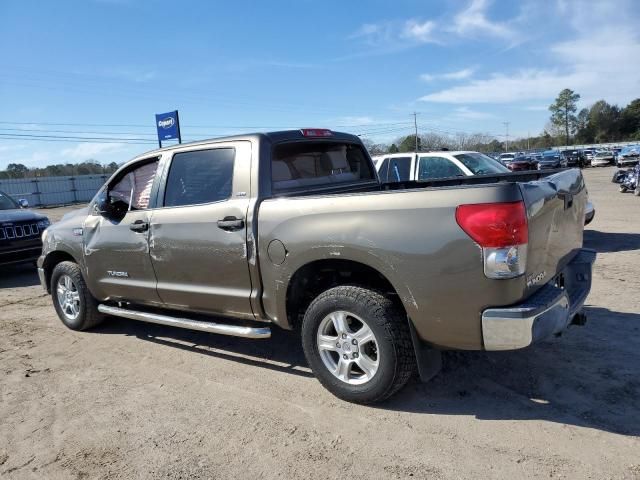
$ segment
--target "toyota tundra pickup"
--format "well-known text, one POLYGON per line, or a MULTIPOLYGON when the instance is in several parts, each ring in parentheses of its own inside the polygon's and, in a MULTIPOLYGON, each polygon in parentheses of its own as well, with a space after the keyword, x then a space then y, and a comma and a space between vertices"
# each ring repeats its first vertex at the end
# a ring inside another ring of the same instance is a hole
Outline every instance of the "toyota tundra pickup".
POLYGON ((298 330, 309 367, 324 386, 343 400, 364 403, 381 401, 400 389, 416 370, 425 381, 439 371, 441 350, 509 350, 523 348, 586 320, 581 310, 589 291, 595 252, 582 248, 586 193, 580 169, 551 172, 503 173, 386 184, 379 182, 371 159, 358 137, 319 128, 236 136, 169 147, 145 153, 119 168, 87 207, 68 215, 45 231, 38 265, 41 284, 51 294, 58 316, 68 328, 85 331, 109 316, 254 339, 269 338, 272 327, 298 330))

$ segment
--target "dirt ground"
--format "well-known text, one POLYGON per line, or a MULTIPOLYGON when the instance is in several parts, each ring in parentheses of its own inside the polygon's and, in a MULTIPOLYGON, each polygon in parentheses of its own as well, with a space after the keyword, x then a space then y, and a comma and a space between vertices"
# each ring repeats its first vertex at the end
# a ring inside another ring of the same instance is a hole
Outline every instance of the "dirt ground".
MULTIPOLYGON (((389 401, 371 408, 342 402, 324 390, 307 369, 300 344, 294 334, 276 331, 270 340, 253 341, 199 333, 111 318, 95 331, 79 333, 66 329, 56 317, 49 297, 40 289, 35 271, 27 266, 0 269, 0 477, 8 479, 109 478, 249 479, 296 478, 400 479, 501 478, 640 479, 640 198, 620 193, 610 179, 614 168, 585 170, 589 191, 598 211, 585 234, 585 245, 598 251, 593 288, 585 309, 590 320, 585 327, 572 327, 563 335, 522 351, 499 353, 445 353, 443 372, 427 385, 414 381, 389 401)), ((56 220, 66 210, 53 208, 47 212, 56 220)))

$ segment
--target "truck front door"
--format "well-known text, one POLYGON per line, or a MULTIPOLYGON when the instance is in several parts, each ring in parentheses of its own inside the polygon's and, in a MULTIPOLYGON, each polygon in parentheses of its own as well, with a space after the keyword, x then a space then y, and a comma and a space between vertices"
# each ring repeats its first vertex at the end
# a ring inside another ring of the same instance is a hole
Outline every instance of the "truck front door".
POLYGON ((100 213, 96 207, 87 217, 83 227, 84 259, 87 280, 94 295, 101 299, 127 300, 135 303, 156 304, 161 303, 156 290, 156 279, 151 262, 148 245, 150 209, 159 161, 156 156, 136 162, 118 174, 105 188, 109 209, 100 213))
POLYGON ((158 207, 153 211, 150 228, 150 245, 151 259, 158 281, 157 287, 159 296, 167 307, 241 318, 254 319, 250 303, 251 284, 247 254, 246 219, 250 194, 251 144, 245 140, 197 147, 186 147, 174 151, 159 192, 158 207))

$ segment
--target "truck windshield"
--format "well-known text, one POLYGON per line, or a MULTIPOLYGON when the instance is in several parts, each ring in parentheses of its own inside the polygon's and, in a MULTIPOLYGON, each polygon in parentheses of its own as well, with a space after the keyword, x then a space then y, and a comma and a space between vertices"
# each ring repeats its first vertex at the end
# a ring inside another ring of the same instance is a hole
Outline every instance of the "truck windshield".
POLYGON ((321 187, 337 184, 374 181, 376 178, 369 161, 361 146, 354 144, 330 142, 294 142, 277 145, 274 150, 272 165, 272 179, 273 189, 279 191, 307 187, 321 187))
POLYGON ((0 192, 0 210, 4 210, 17 209, 19 208, 19 206, 13 199, 2 192, 0 192))
POLYGON ((469 152, 467 153, 457 154, 453 156, 458 160, 475 175, 502 173, 509 173, 510 170, 495 160, 483 154, 476 152, 469 152))

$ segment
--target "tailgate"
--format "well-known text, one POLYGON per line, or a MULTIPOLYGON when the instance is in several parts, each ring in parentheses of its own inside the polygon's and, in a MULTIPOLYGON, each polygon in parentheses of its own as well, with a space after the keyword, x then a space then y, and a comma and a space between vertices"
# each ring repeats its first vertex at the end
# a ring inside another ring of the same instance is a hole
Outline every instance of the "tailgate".
POLYGON ((539 180, 520 184, 522 193, 527 210, 529 233, 526 274, 526 293, 529 295, 548 282, 570 261, 582 246, 583 242, 584 217, 587 200, 587 193, 580 169, 571 169, 562 171, 539 180))

